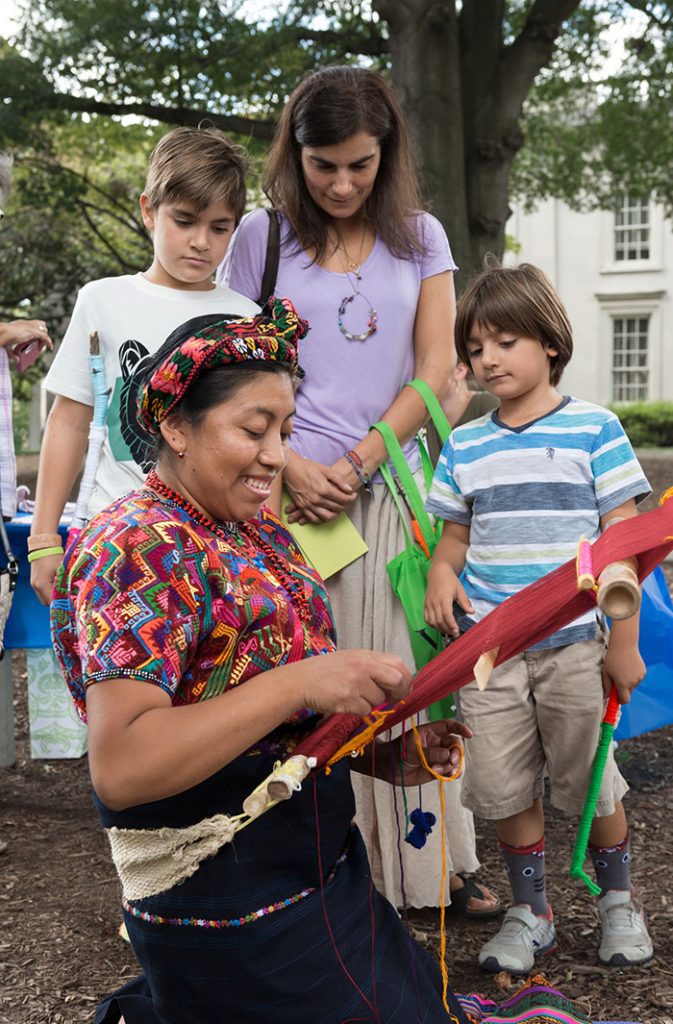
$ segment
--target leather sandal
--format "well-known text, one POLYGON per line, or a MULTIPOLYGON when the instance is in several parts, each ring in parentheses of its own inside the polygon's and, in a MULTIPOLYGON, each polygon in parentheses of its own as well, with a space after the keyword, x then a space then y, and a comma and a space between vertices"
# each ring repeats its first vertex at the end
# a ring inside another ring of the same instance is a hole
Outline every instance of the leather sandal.
POLYGON ((500 916, 504 909, 500 900, 497 896, 492 896, 496 901, 495 905, 487 909, 473 909, 468 906, 471 898, 487 900, 488 896, 473 878, 459 871, 456 875, 464 881, 463 887, 451 892, 451 903, 445 908, 445 913, 450 916, 460 916, 470 919, 488 920, 500 916))

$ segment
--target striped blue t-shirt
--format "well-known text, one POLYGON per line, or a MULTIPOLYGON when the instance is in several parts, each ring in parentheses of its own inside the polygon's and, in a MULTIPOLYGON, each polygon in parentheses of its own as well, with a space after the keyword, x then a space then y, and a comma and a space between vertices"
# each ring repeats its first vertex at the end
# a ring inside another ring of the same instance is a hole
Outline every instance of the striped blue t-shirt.
MULTIPOLYGON (((600 534, 600 518, 629 499, 642 500, 651 490, 617 417, 610 411, 581 400, 566 397, 551 413, 521 427, 507 427, 494 411, 452 432, 439 460, 425 508, 440 518, 470 526, 470 540, 461 580, 476 612, 474 616, 457 615, 460 627, 465 628, 484 617, 502 601, 576 556, 578 541, 583 536, 593 542, 600 534)), ((596 636, 596 612, 590 611, 535 646, 539 648, 557 647, 596 636)))

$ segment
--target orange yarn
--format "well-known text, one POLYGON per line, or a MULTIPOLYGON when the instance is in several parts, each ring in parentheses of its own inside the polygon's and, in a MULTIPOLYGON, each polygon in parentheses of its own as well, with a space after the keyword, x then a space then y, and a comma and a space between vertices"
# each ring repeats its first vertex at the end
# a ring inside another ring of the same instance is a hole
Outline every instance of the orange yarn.
MULTIPOLYGON (((462 744, 456 744, 450 749, 458 749, 460 754, 459 764, 450 777, 441 775, 433 770, 428 763, 416 725, 412 723, 412 729, 421 763, 428 773, 438 781, 440 798, 441 841, 442 861, 440 891, 440 969, 442 980, 442 999, 444 1008, 453 1024, 459 1024, 458 1020, 452 1012, 448 1003, 448 970, 446 962, 445 894, 447 875, 446 836, 444 825, 445 821, 445 802, 442 784, 456 780, 462 772, 464 757, 464 749, 462 744)), ((367 745, 384 726, 387 719, 395 709, 381 712, 375 709, 363 720, 367 727, 340 748, 328 761, 325 769, 328 774, 331 766, 346 756, 361 754, 367 745)))
POLYGON ((364 749, 374 738, 383 727, 388 717, 395 712, 403 705, 405 701, 400 701, 398 704, 386 711, 372 710, 371 714, 361 719, 367 726, 359 732, 336 751, 328 760, 326 770, 328 774, 331 766, 343 758, 349 755, 357 756, 363 753, 364 749))
POLYGON ((443 784, 458 778, 462 771, 464 752, 462 745, 455 744, 455 748, 460 746, 461 757, 458 767, 452 776, 446 777, 441 775, 433 770, 428 763, 424 752, 416 725, 412 723, 412 728, 417 748, 422 765, 439 782, 442 867, 441 872, 440 895, 440 969, 442 980, 442 999, 444 1008, 453 1024, 459 1024, 458 1018, 452 1013, 448 1003, 448 969, 446 963, 445 895, 445 890, 447 875, 445 818, 445 804, 443 784))

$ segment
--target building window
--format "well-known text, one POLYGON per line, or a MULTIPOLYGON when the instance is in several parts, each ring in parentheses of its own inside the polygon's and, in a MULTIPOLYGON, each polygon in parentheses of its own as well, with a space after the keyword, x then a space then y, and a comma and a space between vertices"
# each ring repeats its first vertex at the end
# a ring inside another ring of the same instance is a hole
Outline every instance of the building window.
POLYGON ((649 316, 626 316, 613 318, 612 400, 617 403, 647 400, 649 395, 649 351, 648 346, 649 316))
POLYGON ((642 260, 650 259, 650 213, 649 200, 631 195, 624 195, 619 199, 615 213, 614 242, 614 260, 620 262, 642 260))

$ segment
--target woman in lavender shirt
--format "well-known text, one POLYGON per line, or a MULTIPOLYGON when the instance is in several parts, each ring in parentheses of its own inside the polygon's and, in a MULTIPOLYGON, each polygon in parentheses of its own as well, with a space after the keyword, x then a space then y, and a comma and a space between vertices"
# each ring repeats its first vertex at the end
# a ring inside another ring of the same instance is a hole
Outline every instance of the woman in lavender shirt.
MULTIPOLYGON (((368 553, 330 578, 328 586, 341 645, 395 652, 413 664, 404 615, 387 582, 386 563, 405 546, 398 514, 377 470, 387 455, 380 433, 368 430, 375 421, 385 419, 403 445, 412 470, 420 466, 415 435, 428 416, 419 394, 403 385, 416 376, 426 380, 437 394, 445 387, 454 363, 453 328, 455 309, 453 273, 456 269, 444 230, 436 219, 423 211, 405 121, 393 90, 378 73, 362 68, 332 67, 317 71, 296 87, 283 113, 269 156, 264 190, 281 217, 281 248, 275 294, 289 296, 312 327, 299 352, 305 378, 298 392, 291 448, 283 482, 292 499, 287 508, 290 521, 320 523, 346 511, 368 545, 368 553)), ((368 779, 368 791, 355 781, 359 821, 366 840, 371 841, 374 821, 381 839, 371 858, 379 889, 394 903, 400 904, 397 826, 389 788, 368 779)), ((254 300, 260 296, 270 226, 267 212, 259 208, 242 219, 220 271, 219 280, 254 300)), ((438 904, 441 840, 435 833, 421 852, 403 845, 406 898, 416 907, 438 904)), ((476 869, 472 817, 461 808, 455 785, 446 787, 450 803, 449 828, 454 871, 476 869)), ((486 900, 470 897, 470 910, 493 910, 494 900, 485 892, 486 900)), ((453 875, 452 889, 463 883, 453 875)))

